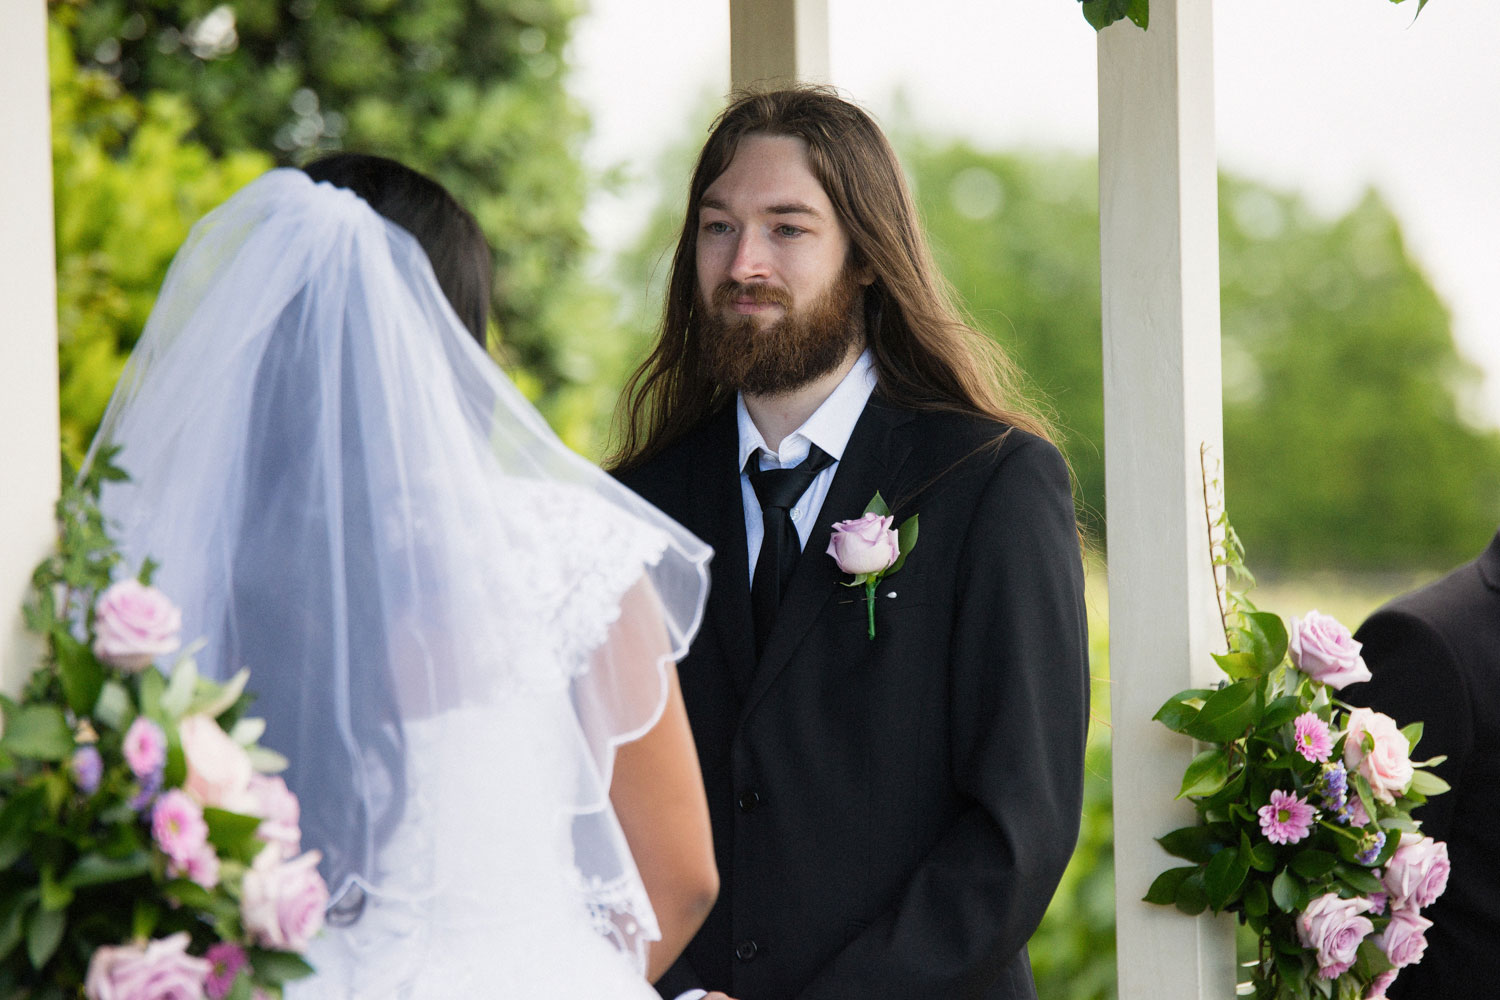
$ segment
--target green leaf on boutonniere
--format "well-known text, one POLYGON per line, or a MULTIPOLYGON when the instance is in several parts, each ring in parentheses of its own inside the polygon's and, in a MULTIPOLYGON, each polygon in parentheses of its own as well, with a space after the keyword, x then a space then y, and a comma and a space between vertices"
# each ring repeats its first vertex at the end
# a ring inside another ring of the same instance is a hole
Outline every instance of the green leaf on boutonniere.
POLYGON ((918 515, 914 514, 900 525, 898 529, 898 557, 895 563, 886 571, 885 575, 893 574, 901 569, 907 557, 916 544, 918 535, 918 515))
POLYGON ((872 513, 882 517, 890 516, 890 512, 888 507, 881 494, 877 491, 867 505, 864 513, 868 514, 872 513))
POLYGON ((1186 768, 1181 789, 1176 798, 1180 799, 1189 795, 1209 795, 1220 789, 1228 779, 1228 758, 1222 749, 1214 748, 1200 752, 1186 768))

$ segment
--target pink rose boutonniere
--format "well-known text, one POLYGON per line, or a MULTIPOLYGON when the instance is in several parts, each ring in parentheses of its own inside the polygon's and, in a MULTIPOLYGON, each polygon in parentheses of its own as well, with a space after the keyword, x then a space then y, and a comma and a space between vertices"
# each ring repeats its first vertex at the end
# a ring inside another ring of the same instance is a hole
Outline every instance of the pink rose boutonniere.
POLYGON ((845 586, 864 586, 867 606, 869 638, 873 640, 875 635, 874 606, 876 586, 886 577, 899 571, 916 542, 918 533, 918 517, 914 514, 897 528, 893 527, 894 519, 878 491, 869 503, 862 518, 838 522, 833 526, 827 554, 834 558, 840 570, 854 577, 845 586))

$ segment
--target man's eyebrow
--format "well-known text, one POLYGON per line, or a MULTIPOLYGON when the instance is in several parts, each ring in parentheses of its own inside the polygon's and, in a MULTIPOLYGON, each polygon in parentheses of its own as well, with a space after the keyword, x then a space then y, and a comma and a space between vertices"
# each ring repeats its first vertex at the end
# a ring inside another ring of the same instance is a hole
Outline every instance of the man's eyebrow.
MULTIPOLYGON (((813 207, 805 203, 799 202, 788 202, 768 206, 761 211, 765 214, 774 215, 806 215, 818 219, 823 218, 823 214, 813 207)), ((709 210, 728 211, 728 205, 718 198, 705 197, 700 200, 699 210, 709 210)))

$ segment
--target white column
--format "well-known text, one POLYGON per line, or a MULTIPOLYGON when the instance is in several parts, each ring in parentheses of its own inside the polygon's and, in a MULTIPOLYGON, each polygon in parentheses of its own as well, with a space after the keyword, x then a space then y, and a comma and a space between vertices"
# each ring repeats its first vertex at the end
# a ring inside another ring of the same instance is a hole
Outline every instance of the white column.
POLYGON ((1194 819, 1189 803, 1172 801, 1195 747, 1150 719, 1167 696, 1217 677, 1209 652, 1222 648, 1203 506, 1199 451, 1203 443, 1220 456, 1222 432, 1211 0, 1153 0, 1148 32, 1123 21, 1099 34, 1098 52, 1101 245, 1117 926, 1120 1000, 1226 1000, 1234 995, 1233 924, 1229 918, 1194 917, 1140 901, 1157 873, 1175 864, 1152 839, 1194 819))
POLYGON ((45 0, 21 0, 6 4, 0 31, 0 220, 0 687, 13 692, 34 666, 37 649, 23 631, 20 610, 33 566, 45 553, 53 535, 52 507, 58 492, 59 425, 55 277, 45 0))
POLYGON ((770 81, 829 82, 828 0, 730 0, 731 60, 731 83, 735 89, 770 81))

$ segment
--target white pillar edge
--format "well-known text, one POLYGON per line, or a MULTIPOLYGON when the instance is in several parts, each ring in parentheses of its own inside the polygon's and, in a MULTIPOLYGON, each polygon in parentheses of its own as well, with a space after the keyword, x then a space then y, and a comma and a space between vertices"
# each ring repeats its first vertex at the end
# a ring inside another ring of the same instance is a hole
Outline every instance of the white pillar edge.
POLYGON ((0 229, 0 389, 0 537, 0 688, 13 693, 36 665, 40 646, 24 630, 20 610, 34 565, 44 556, 54 537, 53 510, 59 487, 59 440, 56 289, 46 11, 46 0, 24 0, 6 5, 0 36, 0 229))
POLYGON ((1233 922, 1228 918, 1194 917, 1141 901, 1155 875, 1176 864, 1152 839, 1195 820, 1190 804, 1174 800, 1185 767, 1198 748, 1150 718, 1172 693, 1218 679, 1210 653, 1224 647, 1211 567, 1200 467, 1200 445, 1207 445, 1215 461, 1222 455, 1217 199, 1211 0, 1153 0, 1148 32, 1122 21, 1100 33, 1098 44, 1100 200, 1116 898, 1119 997, 1123 1000, 1227 1000, 1235 994, 1233 922))

